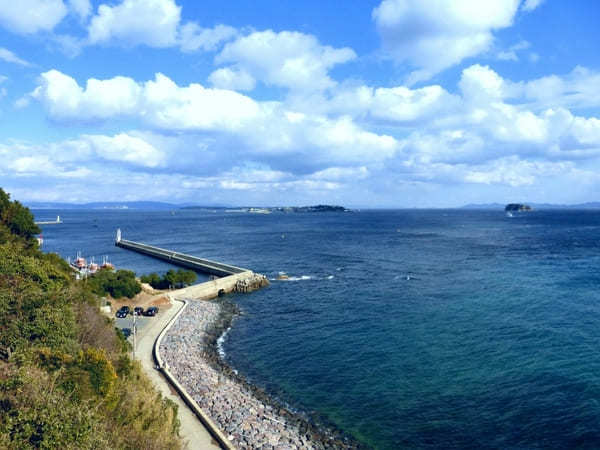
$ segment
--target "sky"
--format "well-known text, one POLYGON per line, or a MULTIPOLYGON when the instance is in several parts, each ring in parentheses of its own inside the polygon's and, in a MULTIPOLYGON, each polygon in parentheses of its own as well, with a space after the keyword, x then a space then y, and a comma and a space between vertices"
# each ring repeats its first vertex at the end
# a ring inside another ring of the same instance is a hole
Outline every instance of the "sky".
POLYGON ((1 0, 0 5, 0 186, 23 202, 163 201, 183 203, 259 206, 338 204, 350 207, 455 207, 470 203, 515 202, 577 203, 600 200, 600 3, 594 0, 303 0, 101 0, 1 0))

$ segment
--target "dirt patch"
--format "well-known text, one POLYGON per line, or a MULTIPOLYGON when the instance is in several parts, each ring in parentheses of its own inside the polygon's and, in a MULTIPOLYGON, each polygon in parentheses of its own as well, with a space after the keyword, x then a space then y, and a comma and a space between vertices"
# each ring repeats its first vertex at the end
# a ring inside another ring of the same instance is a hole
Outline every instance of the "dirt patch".
POLYGON ((131 299, 127 298, 115 299, 108 298, 111 304, 111 311, 114 312, 123 306, 128 306, 133 309, 136 306, 140 306, 145 309, 151 306, 158 306, 162 309, 167 309, 171 307, 169 300, 165 294, 152 294, 142 291, 133 298, 131 299))
POLYGON ((151 295, 156 295, 166 292, 161 290, 155 289, 149 284, 140 282, 141 287, 143 292, 147 293, 151 295))

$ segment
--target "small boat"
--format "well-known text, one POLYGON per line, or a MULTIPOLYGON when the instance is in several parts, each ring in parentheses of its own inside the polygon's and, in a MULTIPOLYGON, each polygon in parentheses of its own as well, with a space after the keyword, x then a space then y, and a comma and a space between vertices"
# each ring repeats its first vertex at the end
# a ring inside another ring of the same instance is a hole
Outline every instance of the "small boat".
POLYGON ((82 257, 80 252, 77 252, 77 256, 75 262, 74 261, 74 266, 79 269, 83 269, 87 267, 86 259, 82 257))
POLYGON ((102 266, 101 264, 101 269, 114 269, 114 265, 108 261, 108 256, 104 256, 103 259, 102 266))
POLYGON ((94 258, 92 256, 91 260, 90 265, 89 263, 88 269, 90 273, 95 273, 99 268, 98 264, 94 262, 94 258))
POLYGON ((279 280, 285 280, 289 279, 289 276, 284 272, 279 272, 279 274, 277 278, 279 280))

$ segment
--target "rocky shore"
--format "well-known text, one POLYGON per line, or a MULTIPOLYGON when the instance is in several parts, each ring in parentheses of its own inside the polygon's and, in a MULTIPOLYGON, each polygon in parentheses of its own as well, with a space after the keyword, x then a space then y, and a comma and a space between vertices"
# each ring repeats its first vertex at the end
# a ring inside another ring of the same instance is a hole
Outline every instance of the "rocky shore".
POLYGON ((171 328, 161 343, 160 351, 171 372, 200 406, 225 434, 235 447, 241 449, 314 449, 337 448, 359 448, 356 443, 333 432, 317 427, 304 418, 290 412, 259 389, 249 384, 233 370, 223 362, 218 353, 217 340, 230 325, 237 308, 231 303, 219 301, 191 301, 186 310, 171 328))

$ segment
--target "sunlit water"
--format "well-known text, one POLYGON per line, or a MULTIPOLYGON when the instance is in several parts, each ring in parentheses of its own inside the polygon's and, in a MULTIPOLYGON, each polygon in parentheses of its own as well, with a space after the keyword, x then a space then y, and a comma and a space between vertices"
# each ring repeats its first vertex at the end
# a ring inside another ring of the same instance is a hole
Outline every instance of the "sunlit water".
POLYGON ((60 214, 65 223, 44 227, 44 249, 66 256, 107 256, 119 268, 130 268, 139 274, 169 269, 170 265, 114 246, 114 231, 120 226, 125 238, 246 267, 274 278, 269 289, 233 297, 243 311, 221 344, 229 363, 252 380, 292 406, 329 421, 366 444, 378 448, 534 448, 599 447, 600 438, 600 211, 537 211, 508 218, 501 211, 415 210, 270 215, 191 211, 161 212, 117 211, 35 211, 37 219, 51 219, 60 214), (288 273, 289 280, 275 280, 280 272, 288 273))

